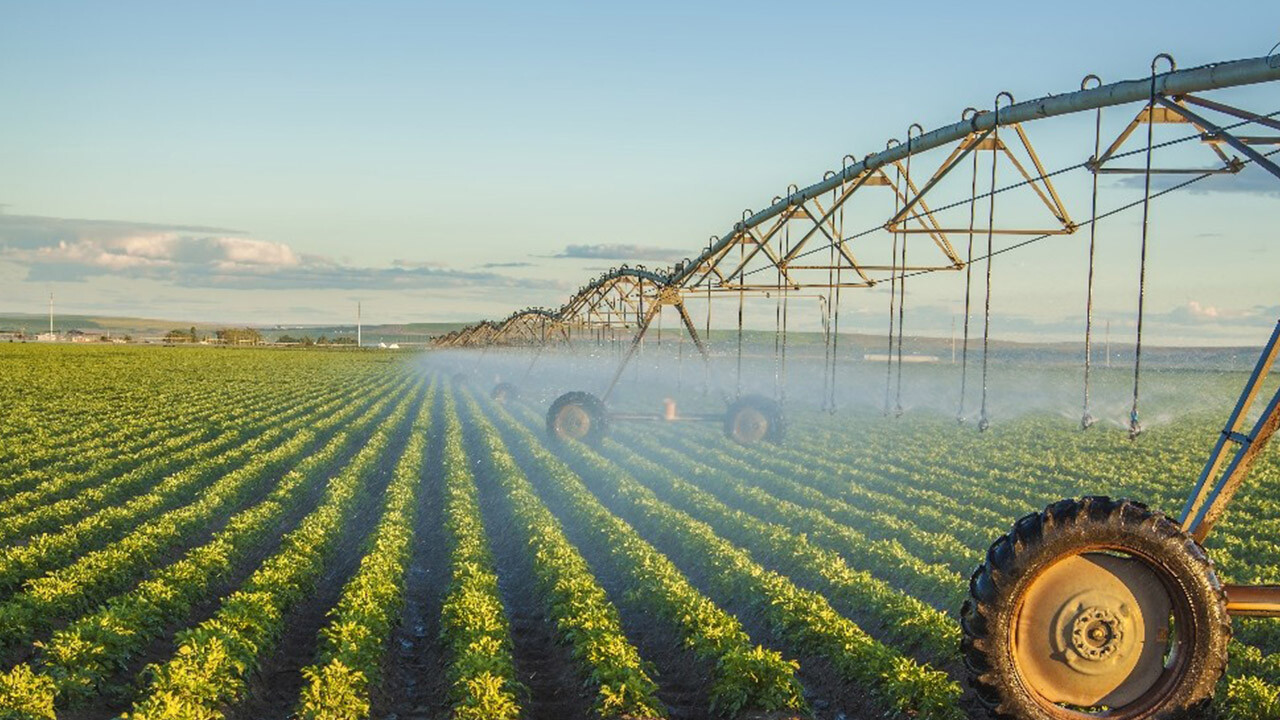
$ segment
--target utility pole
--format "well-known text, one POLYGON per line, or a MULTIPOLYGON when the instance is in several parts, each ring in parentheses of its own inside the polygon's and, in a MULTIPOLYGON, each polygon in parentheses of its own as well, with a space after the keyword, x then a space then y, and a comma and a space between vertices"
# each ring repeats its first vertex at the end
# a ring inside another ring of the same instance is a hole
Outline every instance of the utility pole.
POLYGON ((357 348, 362 347, 362 335, 361 312, 361 304, 358 300, 357 305, 357 348))
POLYGON ((49 333, 52 335, 54 331, 54 296, 51 291, 49 299, 49 333))

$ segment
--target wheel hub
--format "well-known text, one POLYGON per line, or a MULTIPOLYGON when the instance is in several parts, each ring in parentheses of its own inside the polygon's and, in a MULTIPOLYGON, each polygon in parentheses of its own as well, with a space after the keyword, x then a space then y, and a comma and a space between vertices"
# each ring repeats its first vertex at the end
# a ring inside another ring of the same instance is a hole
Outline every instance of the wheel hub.
POLYGON ((571 404, 565 406, 557 413, 554 425, 557 434, 568 438, 580 439, 586 436, 590 429, 591 418, 584 408, 578 405, 571 404))
POLYGON ((1119 707, 1133 702, 1155 687, 1164 670, 1172 603, 1162 582, 1141 559, 1096 552, 1067 557, 1042 571, 1027 589, 1018 614, 1013 638, 1015 659, 1022 679, 1048 703, 1088 707, 1119 707))
POLYGON ((734 416, 733 429, 733 438, 739 442, 748 444, 758 442, 763 439, 768 430, 768 420, 761 411, 748 407, 739 410, 734 416))
MULTIPOLYGON (((1128 656, 1133 651, 1134 641, 1132 609, 1118 598, 1110 596, 1075 598, 1061 608, 1058 638, 1068 638, 1068 642, 1061 642, 1061 649, 1069 665, 1081 673, 1096 674, 1107 670, 1106 661, 1128 656)), ((1088 596, 1097 596, 1102 593, 1084 593, 1088 596)))

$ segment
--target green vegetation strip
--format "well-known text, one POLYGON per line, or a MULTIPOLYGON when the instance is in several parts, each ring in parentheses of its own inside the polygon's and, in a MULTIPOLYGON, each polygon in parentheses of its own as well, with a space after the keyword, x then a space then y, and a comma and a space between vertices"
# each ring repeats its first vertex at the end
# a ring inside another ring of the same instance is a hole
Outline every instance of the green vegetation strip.
POLYGON ((249 674, 274 646, 288 619, 288 611, 311 593, 345 524, 349 523, 360 496, 367 491, 368 480, 391 442, 392 434, 405 418, 412 402, 403 399, 391 416, 382 423, 345 469, 330 481, 321 505, 284 538, 281 549, 265 561, 241 588, 223 600, 215 616, 177 635, 177 651, 169 661, 149 668, 150 683, 127 717, 136 720, 182 717, 209 720, 225 717, 228 706, 242 698, 249 674))
POLYGON ((132 470, 101 485, 83 490, 70 497, 38 507, 6 522, 0 533, 0 542, 24 538, 34 533, 50 531, 81 519, 97 509, 126 502, 155 487, 149 485, 188 463, 219 454, 233 448, 255 433, 262 433, 275 426, 289 427, 301 423, 309 416, 323 416, 341 406, 343 398, 335 393, 308 403, 293 403, 287 412, 278 407, 246 415, 233 425, 195 445, 168 448, 169 452, 153 456, 149 462, 139 463, 132 470))
MULTIPOLYGON (((173 454, 191 445, 208 442, 227 430, 240 425, 265 426, 268 422, 279 423, 341 394, 351 395, 359 392, 360 387, 353 382, 340 387, 312 387, 308 397, 293 397, 278 387, 272 392, 262 391, 259 398, 242 399, 236 407, 217 402, 213 412, 196 413, 192 408, 170 409, 167 418, 158 412, 148 420, 164 428, 150 433, 133 431, 132 441, 93 443, 77 448, 76 455, 82 462, 78 467, 35 473, 38 485, 22 492, 10 494, 0 504, 0 544, 29 530, 20 525, 21 517, 11 517, 38 505, 65 504, 80 508, 90 508, 116 502, 138 488, 147 480, 156 477, 156 473, 140 475, 130 472, 147 462, 173 454)), ((70 516, 70 511, 59 514, 64 518, 70 516)))
POLYGON ((521 714, 518 697, 522 691, 515 678, 510 626, 500 599, 497 576, 479 507, 475 482, 464 447, 462 430, 452 394, 446 394, 446 423, 444 443, 445 523, 450 545, 450 583, 442 609, 441 636, 448 650, 450 693, 453 717, 457 720, 516 720, 521 714))
POLYGON ((10 546, 0 550, 0 590, 12 590, 21 583, 111 541, 120 533, 195 498, 215 494, 216 480, 230 475, 242 480, 244 474, 237 471, 260 455, 285 442, 296 442, 298 438, 289 439, 291 434, 314 422, 314 418, 329 415, 345 403, 341 400, 336 400, 290 421, 267 429, 255 437, 248 429, 229 434, 219 442, 222 453, 204 457, 209 448, 198 448, 178 453, 163 461, 168 466, 183 468, 167 477, 146 493, 135 497, 122 505, 106 508, 57 531, 37 535, 24 545, 10 546))
POLYGON ((821 594, 798 588, 786 578, 757 564, 749 554, 716 535, 712 528, 659 499, 653 491, 637 482, 631 475, 580 446, 571 446, 566 450, 576 461, 600 463, 600 473, 584 475, 597 494, 629 507, 638 524, 680 548, 687 558, 698 558, 708 570, 707 579, 717 593, 748 604, 794 652, 825 657, 843 677, 865 684, 888 710, 899 715, 932 720, 960 720, 964 716, 958 705, 962 690, 945 673, 914 662, 897 651, 873 639, 849 619, 838 614, 821 594))
POLYGON ((504 431, 535 464, 530 475, 545 493, 566 506, 576 522, 602 535, 610 563, 629 581, 628 599, 675 627, 684 645, 698 656, 716 663, 710 696, 712 711, 729 717, 750 714, 790 711, 808 714, 800 685, 794 674, 799 664, 783 658, 781 654, 753 644, 739 621, 697 590, 669 559, 644 540, 630 525, 615 515, 596 499, 570 467, 546 449, 530 430, 516 422, 502 407, 490 406, 504 431))
POLYGON ((144 523, 118 541, 82 556, 73 563, 28 582, 22 592, 0 605, 0 645, 9 645, 26 640, 60 616, 87 609, 111 592, 118 591, 134 581, 161 553, 213 523, 220 514, 241 503, 285 468, 319 445, 321 437, 354 414, 362 406, 348 405, 342 411, 329 415, 308 429, 300 430, 287 441, 256 455, 245 465, 219 478, 195 502, 168 512, 144 523))
POLYGON ((311 455, 287 473, 264 501, 232 517, 225 528, 206 544, 190 551, 179 561, 161 569, 130 592, 109 599, 98 611, 74 621, 39 646, 39 661, 21 665, 0 678, 0 699, 23 692, 40 696, 41 705, 62 707, 77 704, 105 691, 108 682, 171 623, 184 617, 196 603, 203 599, 213 583, 227 576, 252 548, 276 530, 279 519, 322 482, 326 470, 342 454, 353 448, 355 441, 394 399, 389 394, 363 413, 361 417, 335 435, 322 449, 311 455))
POLYGON ((388 637, 401 610, 405 574, 413 539, 413 530, 430 418, 437 388, 433 383, 411 427, 409 439, 386 490, 384 510, 357 571, 344 587, 338 603, 330 612, 332 620, 320 633, 320 649, 315 663, 301 671, 306 681, 295 717, 310 720, 358 720, 368 717, 371 709, 371 687, 379 681, 388 637))
POLYGON ((574 658, 586 669, 588 685, 595 689, 594 709, 602 718, 654 718, 667 716, 656 695, 657 687, 644 668, 639 653, 622 632, 617 610, 593 576, 585 560, 565 536, 559 523, 539 498, 504 446, 494 427, 484 418, 474 400, 467 397, 468 418, 489 454, 489 466, 506 493, 520 530, 527 540, 532 557, 538 586, 547 601, 547 608, 562 637, 570 645, 574 658))
MULTIPOLYGON (((834 522, 817 511, 776 499, 710 466, 682 459, 677 477, 675 456, 666 456, 666 468, 615 443, 608 443, 606 452, 619 466, 629 468, 693 517, 709 524, 718 534, 769 561, 802 585, 814 588, 875 625, 875 634, 885 641, 898 645, 930 665, 949 666, 959 659, 960 625, 951 617, 865 571, 851 568, 844 558, 851 557, 870 568, 886 564, 904 568, 900 575, 908 585, 915 578, 928 581, 928 575, 914 575, 901 547, 870 540, 852 529, 834 522), (752 501, 751 509, 772 522, 726 505, 697 485, 731 491, 752 501), (697 478, 696 486, 679 476, 697 478)), ((585 456, 595 472, 607 472, 607 467, 593 456, 585 456)), ((962 586, 957 576, 954 587, 962 586)))

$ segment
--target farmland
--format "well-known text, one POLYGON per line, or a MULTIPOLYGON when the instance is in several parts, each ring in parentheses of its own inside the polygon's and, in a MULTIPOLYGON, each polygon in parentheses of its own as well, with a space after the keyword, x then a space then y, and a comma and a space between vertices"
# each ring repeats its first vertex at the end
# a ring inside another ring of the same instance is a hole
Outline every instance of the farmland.
MULTIPOLYGON (((783 446, 741 447, 712 427, 654 423, 618 425, 599 448, 546 442, 539 398, 495 404, 477 373, 464 383, 440 357, 353 352, 0 345, 0 716, 78 718, 510 718, 891 717, 963 720, 975 705, 962 682, 959 614, 972 570, 1013 520, 1058 498, 1104 493, 1176 512, 1223 418, 1222 408, 1180 414, 1131 442, 1118 425, 1079 431, 1076 419, 1029 411, 981 433, 927 408, 890 420, 868 405, 831 415, 796 407, 783 446)), ((1260 464, 1207 545, 1224 582, 1280 583, 1280 464, 1271 453, 1260 464)), ((1218 710, 1230 719, 1280 718, 1280 623, 1235 619, 1228 678, 1219 686, 1218 710)), ((1226 374, 1204 378, 1207 394, 1229 403, 1242 378, 1226 374)))

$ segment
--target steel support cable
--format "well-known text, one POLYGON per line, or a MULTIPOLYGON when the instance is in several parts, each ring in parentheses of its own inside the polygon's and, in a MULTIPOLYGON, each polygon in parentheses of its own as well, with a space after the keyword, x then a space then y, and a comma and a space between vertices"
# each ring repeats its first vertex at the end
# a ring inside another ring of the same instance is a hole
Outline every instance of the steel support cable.
POLYGON ((1171 72, 1175 69, 1172 57, 1162 53, 1152 60, 1151 70, 1150 93, 1147 108, 1148 113, 1146 151, 1145 155, 1140 254, 1137 317, 1132 404, 1129 421, 1129 437, 1134 440, 1142 431, 1139 413, 1141 359, 1145 298, 1146 267, 1148 247, 1153 136, 1155 123, 1154 112, 1156 100, 1156 66, 1161 58, 1167 59, 1171 72))
POLYGON ((967 250, 965 270, 964 311, 961 363, 961 374, 960 395, 956 418, 957 422, 963 423, 966 419, 964 413, 967 388, 967 359, 969 347, 970 333, 973 250, 976 220, 978 153, 972 153, 971 180, 971 193, 969 205, 969 222, 967 236, 967 250))
POLYGON ((985 264, 985 278, 984 319, 983 338, 981 404, 978 426, 979 431, 986 431, 990 426, 990 420, 988 411, 990 315, 992 283, 992 265, 997 172, 1000 142, 999 137, 999 126, 1000 100, 1001 96, 1008 96, 1012 105, 1013 99, 1007 92, 997 95, 994 105, 995 123, 992 133, 993 147, 991 163, 989 209, 987 229, 987 256, 985 264))
MULTIPOLYGON (((1076 170, 1089 168, 1090 161, 1086 160, 1060 169, 1036 175, 979 195, 978 200, 986 199, 992 194, 999 194, 1020 188, 1047 179, 1051 179, 1076 170)), ((1154 144, 1151 149, 1157 150, 1187 142, 1202 140, 1202 133, 1196 133, 1154 144)), ((884 229, 884 225, 880 224, 839 239, 842 243, 862 238, 884 229)), ((932 208, 932 213, 936 214, 970 203, 968 198, 932 208)), ((1111 155, 1111 161, 1145 153, 1145 147, 1111 155)), ((1228 131, 1255 123, 1251 118, 1221 126, 1221 130, 1228 131)), ((821 247, 798 253, 794 259, 798 260, 821 250, 821 247)), ((766 266, 742 273, 740 277, 744 278, 768 269, 766 266)), ((1280 110, 1255 117, 1265 119, 1280 117, 1280 110)), ((910 272, 906 277, 933 272, 928 270, 910 272)), ((1054 234, 1047 234, 1043 236, 1036 236, 1033 240, 1041 240, 1054 234)), ((1187 186, 1183 183, 1173 187, 1178 188, 1187 186)), ((1017 247, 1027 243, 1021 242, 1011 247, 1017 247)), ((1247 164, 1253 161, 1245 159, 1242 163, 1247 164)), ((1164 193, 1160 191, 1155 196, 1164 193)))
MULTIPOLYGON (((1088 266, 1086 301, 1086 314, 1083 387, 1083 405, 1081 421, 1081 429, 1087 429, 1097 421, 1091 414, 1090 401, 1091 337, 1093 314, 1093 296, 1094 284, 1099 172, 1093 171, 1092 175, 1091 204, 1089 227, 1088 266)), ((1102 108, 1098 108, 1095 117, 1095 140, 1093 160, 1097 159, 1101 150, 1101 122, 1102 108)), ((1087 89, 1090 79, 1095 79, 1101 87, 1101 79, 1094 75, 1089 75, 1082 80, 1081 89, 1087 89)))

